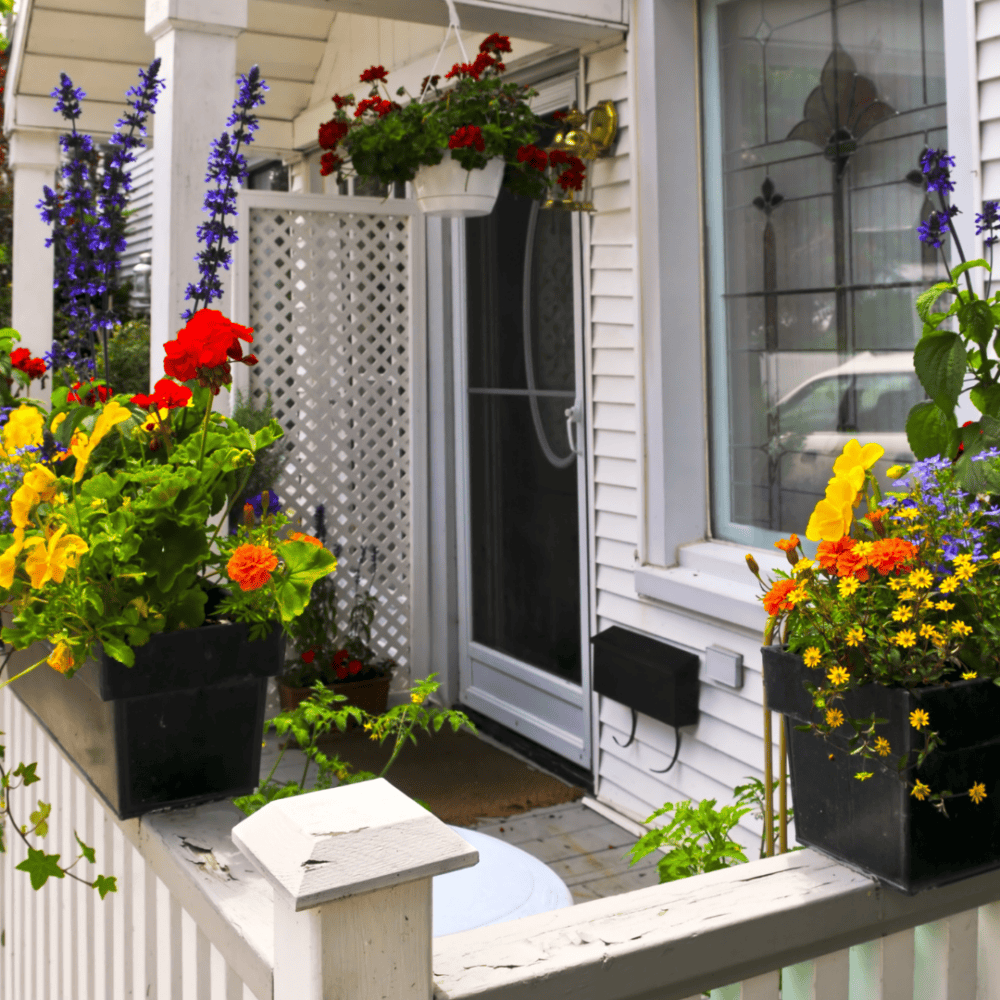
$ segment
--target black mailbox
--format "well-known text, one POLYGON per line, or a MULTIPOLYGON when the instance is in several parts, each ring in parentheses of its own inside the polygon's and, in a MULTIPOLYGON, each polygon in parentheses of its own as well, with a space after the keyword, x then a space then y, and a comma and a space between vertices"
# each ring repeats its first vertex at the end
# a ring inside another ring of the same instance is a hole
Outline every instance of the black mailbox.
POLYGON ((594 688, 597 692, 646 715, 676 727, 695 724, 698 720, 699 660, 697 655, 667 643, 641 635, 618 626, 613 626, 592 637, 594 652, 594 688))

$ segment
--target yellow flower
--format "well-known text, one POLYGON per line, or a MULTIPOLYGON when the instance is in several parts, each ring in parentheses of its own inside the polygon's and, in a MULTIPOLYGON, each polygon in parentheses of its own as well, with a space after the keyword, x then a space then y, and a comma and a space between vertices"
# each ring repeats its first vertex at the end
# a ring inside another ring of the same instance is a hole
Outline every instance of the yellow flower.
POLYGON ((859 645, 864 641, 865 635, 863 628, 859 626, 854 626, 846 633, 846 642, 849 647, 853 647, 859 645))
POLYGON ((955 555, 952 560, 956 568, 965 566, 965 567, 973 565, 973 559, 971 555, 966 553, 955 555))
POLYGON ((16 527, 13 533, 13 542, 0 556, 0 587, 7 588, 12 587, 16 558, 23 548, 25 537, 25 527, 16 527))
POLYGON ((841 579, 838 586, 839 594, 842 597, 847 597, 854 594, 859 589, 860 584, 856 577, 851 576, 841 579))
POLYGON ((856 544, 853 551, 860 556, 866 558, 870 555, 874 547, 874 542, 870 541, 861 541, 856 544))
POLYGON ((933 641, 941 638, 940 633, 930 624, 925 623, 920 625, 919 633, 922 638, 928 638, 933 641))
POLYGON ((57 477, 44 466, 37 465, 25 474, 22 485, 18 488, 11 499, 11 518, 15 527, 27 527, 32 509, 41 502, 50 502, 54 500, 58 490, 57 477))
POLYGON ((931 792, 931 788, 919 780, 918 779, 915 783, 913 788, 910 793, 911 795, 921 801, 923 801, 931 792))
POLYGON ((421 704, 423 700, 423 696, 417 693, 411 693, 411 702, 415 704, 421 704))
POLYGON ((915 599, 918 595, 914 590, 910 589, 905 589, 898 595, 898 599, 902 601, 915 599))
POLYGON ((881 736, 876 738, 874 750, 881 756, 887 756, 891 751, 890 745, 887 739, 881 736))
POLYGON ((910 713, 909 720, 911 726, 916 729, 921 729, 929 725, 929 715, 924 709, 915 709, 910 713))
POLYGON ((954 576, 949 576, 943 580, 939 588, 942 593, 950 593, 956 590, 959 585, 958 579, 954 576))
POLYGON ((61 673, 65 673, 74 665, 74 658, 72 649, 65 642, 59 641, 49 656, 46 662, 54 669, 61 673))
POLYGON ((953 622, 950 627, 952 632, 963 637, 972 634, 973 629, 960 620, 953 622))
POLYGON ((806 666, 812 668, 818 666, 821 660, 821 653, 817 647, 808 647, 803 654, 803 660, 806 666))
POLYGON ((911 572, 906 581, 913 587, 919 589, 927 589, 933 584, 933 576, 926 568, 920 568, 911 572))
POLYGON ((808 592, 801 584, 798 587, 786 596, 785 600, 792 606, 806 602, 809 598, 808 592))
POLYGON ((897 578, 891 578, 886 581, 888 587, 893 591, 897 591, 901 589, 904 585, 903 581, 897 578))
POLYGON ((907 507, 897 510, 894 516, 898 518, 913 520, 919 517, 919 510, 912 507, 907 507))
POLYGON ((977 566, 971 565, 973 566, 964 566, 956 568, 954 574, 957 579, 963 581, 971 579, 975 574, 977 570, 977 566))
POLYGON ((1000 562, 1000 550, 996 550, 991 556, 991 559, 996 562, 1000 562))
POLYGON ((830 683, 836 686, 842 684, 848 683, 850 676, 848 671, 843 666, 835 666, 829 670, 827 675, 830 683))
POLYGON ((967 680, 976 679, 978 675, 977 676, 977 671, 968 671, 962 673, 962 679, 967 680))
POLYGON ((953 610, 955 606, 952 602, 944 601, 939 601, 936 606, 938 610, 944 611, 948 611, 953 610))
POLYGON ((44 538, 34 537, 26 540, 25 547, 31 549, 25 563, 25 568, 30 576, 32 589, 38 589, 51 579, 57 583, 62 583, 67 569, 76 567, 80 555, 89 548, 83 539, 74 535, 66 535, 67 526, 63 525, 49 538, 47 546, 44 538))
POLYGON ((969 792, 969 796, 974 804, 980 804, 987 796, 984 783, 974 783, 969 792))
POLYGON ((838 727, 844 723, 844 714, 838 709, 827 709, 825 717, 826 725, 834 728, 838 727))
POLYGON ((854 775, 857 780, 864 781, 874 776, 874 772, 858 772, 854 775))
POLYGON ((841 454, 834 463, 833 470, 835 475, 839 475, 841 469, 860 467, 864 470, 870 469, 885 453, 884 448, 876 443, 870 443, 862 447, 856 439, 852 439, 845 446, 841 454))
POLYGON ((23 402, 18 408, 12 411, 3 429, 0 456, 16 462, 18 451, 29 446, 37 446, 42 444, 44 425, 44 416, 38 408, 23 402))
POLYGON ((887 478, 894 480, 899 478, 904 475, 906 470, 904 466, 898 465, 893 465, 887 469, 885 474, 887 478))
POLYGON ((911 629, 904 629, 894 637, 893 642, 897 645, 903 648, 909 648, 915 645, 916 641, 916 635, 911 629))
POLYGON ((912 616, 912 609, 907 606, 900 606, 893 611, 891 617, 898 622, 905 622, 910 620, 912 616))
POLYGON ((84 434, 74 435, 74 440, 70 447, 71 454, 77 459, 74 474, 74 482, 78 482, 82 479, 91 455, 94 449, 108 432, 116 425, 128 419, 133 415, 129 410, 113 400, 106 404, 97 419, 89 437, 84 434))
POLYGON ((803 558, 797 562, 793 568, 793 572, 797 574, 802 573, 811 568, 816 563, 813 559, 803 558))
POLYGON ((853 516, 853 512, 857 491, 848 480, 836 477, 829 481, 824 499, 818 502, 809 520, 806 531, 806 537, 813 541, 837 541, 848 532, 853 516))

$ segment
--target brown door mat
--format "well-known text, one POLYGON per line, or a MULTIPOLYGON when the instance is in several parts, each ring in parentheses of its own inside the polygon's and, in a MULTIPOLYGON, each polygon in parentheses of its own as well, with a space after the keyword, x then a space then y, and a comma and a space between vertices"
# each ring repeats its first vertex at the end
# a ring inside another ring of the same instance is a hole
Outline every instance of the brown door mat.
MULTIPOLYGON (((417 746, 408 740, 386 775, 386 780, 411 797, 422 801, 444 822, 458 826, 472 826, 479 818, 503 818, 530 810, 576 801, 586 793, 584 789, 543 773, 464 729, 454 732, 447 724, 439 732, 428 735, 421 729, 414 730, 417 746)), ((321 741, 324 752, 337 755, 356 771, 380 772, 391 755, 393 744, 390 739, 380 746, 361 729, 326 737, 321 741)))

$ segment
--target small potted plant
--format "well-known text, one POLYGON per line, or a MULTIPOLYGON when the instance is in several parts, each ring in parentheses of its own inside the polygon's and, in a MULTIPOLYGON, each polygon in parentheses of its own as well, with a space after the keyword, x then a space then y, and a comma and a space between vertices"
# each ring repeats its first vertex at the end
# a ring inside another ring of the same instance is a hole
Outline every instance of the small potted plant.
POLYGON ((320 173, 373 179, 383 187, 412 180, 419 205, 425 213, 462 217, 485 215, 491 212, 503 182, 516 193, 539 199, 545 197, 553 186, 580 191, 585 176, 582 159, 559 150, 549 154, 535 146, 546 124, 528 106, 534 90, 502 79, 506 67, 500 58, 511 50, 509 37, 494 33, 484 39, 473 62, 457 63, 443 76, 426 77, 416 97, 400 87, 394 96, 407 98, 405 105, 393 100, 387 88, 388 76, 384 66, 373 66, 361 73, 360 82, 372 85, 368 96, 357 103, 353 95, 334 95, 335 117, 319 126, 319 144, 324 150, 320 173))
MULTIPOLYGON (((371 644, 371 627, 376 613, 377 601, 372 587, 378 564, 378 553, 376 545, 362 545, 353 575, 353 598, 344 630, 337 629, 337 589, 331 575, 316 582, 309 605, 291 628, 292 641, 289 662, 278 683, 282 709, 289 712, 310 695, 317 682, 347 697, 347 703, 377 716, 386 710, 391 677, 396 664, 391 658, 380 656, 371 644), (362 587, 362 577, 366 564, 370 569, 368 587, 362 587)), ((315 516, 315 529, 317 538, 326 538, 324 505, 318 505, 315 516)), ((333 546, 334 553, 339 554, 339 546, 333 546)))

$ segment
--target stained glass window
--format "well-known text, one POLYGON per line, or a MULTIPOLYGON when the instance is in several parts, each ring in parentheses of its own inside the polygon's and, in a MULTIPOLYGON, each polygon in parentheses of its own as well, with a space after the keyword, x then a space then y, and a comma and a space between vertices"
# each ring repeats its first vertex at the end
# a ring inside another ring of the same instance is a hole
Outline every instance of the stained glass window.
POLYGON ((713 531, 721 538, 768 545, 778 532, 801 531, 829 479, 832 459, 852 436, 878 440, 887 450, 881 468, 909 458, 904 427, 910 406, 924 397, 912 368, 912 350, 920 331, 913 304, 917 291, 945 273, 940 259, 924 252, 915 228, 931 211, 917 167, 922 149, 947 145, 941 0, 706 0, 703 9, 706 180, 713 415, 713 531))

